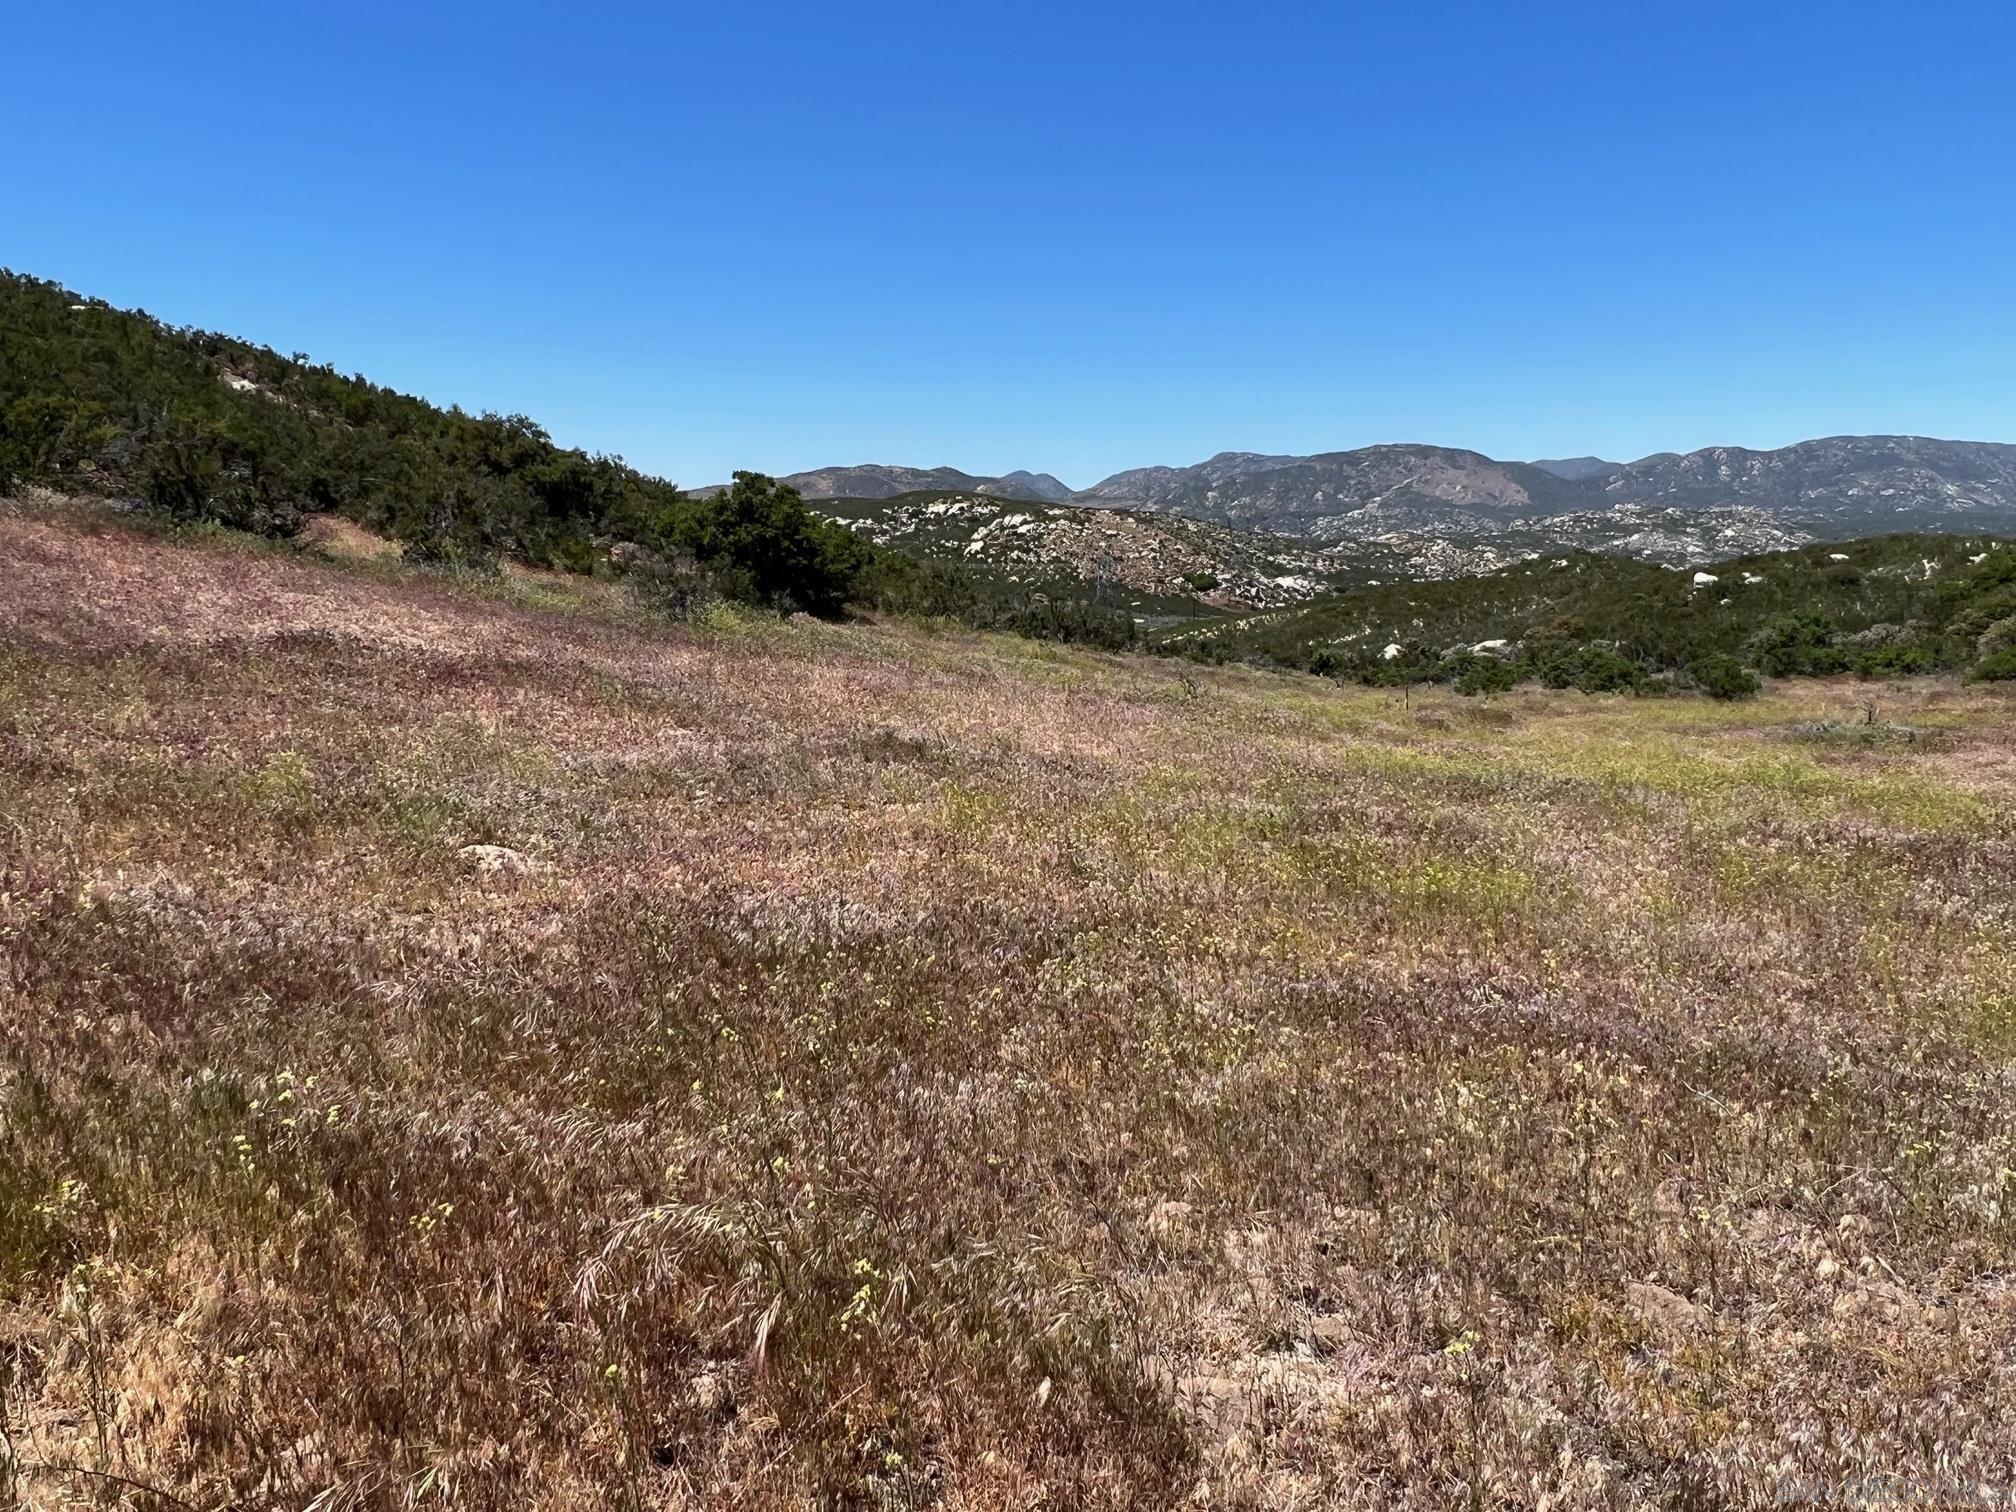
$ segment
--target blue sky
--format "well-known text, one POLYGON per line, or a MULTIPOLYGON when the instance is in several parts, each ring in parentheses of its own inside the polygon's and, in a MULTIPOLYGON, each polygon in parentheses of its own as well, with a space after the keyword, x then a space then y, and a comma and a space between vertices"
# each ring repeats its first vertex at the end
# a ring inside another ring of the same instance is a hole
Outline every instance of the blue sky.
POLYGON ((1284 4, 875 4, 350 6, 86 4, 14 14, 0 115, 0 263, 163 316, 295 349, 438 401, 533 414, 564 442, 613 452, 683 483, 857 461, 1053 470, 1079 487, 1123 466, 1194 461, 1220 449, 1313 452, 1397 439, 1465 445, 1508 457, 1786 443, 1819 433, 1890 431, 2016 440, 2016 8, 1997 4, 1284 4))

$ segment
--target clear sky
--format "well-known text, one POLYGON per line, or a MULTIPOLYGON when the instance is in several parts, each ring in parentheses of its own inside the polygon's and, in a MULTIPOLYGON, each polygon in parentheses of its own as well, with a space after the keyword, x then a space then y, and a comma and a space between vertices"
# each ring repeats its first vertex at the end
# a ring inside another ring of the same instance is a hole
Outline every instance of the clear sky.
POLYGON ((79 4, 15 7, 0 103, 0 262, 154 314, 295 349, 440 402, 533 414, 563 442, 613 452, 683 483, 857 461, 1054 471, 1079 487, 1126 465, 1192 462, 1220 449, 1314 452, 1390 440, 1435 441, 1515 457, 1785 443, 1813 435, 1886 430, 2016 442, 2016 5, 1980 3, 1328 3, 823 3, 492 5, 79 4))

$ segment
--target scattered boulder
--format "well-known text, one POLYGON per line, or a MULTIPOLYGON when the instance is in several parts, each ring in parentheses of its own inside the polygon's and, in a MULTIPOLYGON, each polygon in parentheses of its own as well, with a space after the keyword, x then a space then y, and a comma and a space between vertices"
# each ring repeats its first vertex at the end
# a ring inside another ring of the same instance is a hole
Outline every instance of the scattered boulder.
POLYGON ((1264 1393, 1252 1385, 1232 1377, 1199 1374, 1178 1378, 1172 1383, 1171 1394, 1179 1410, 1188 1417, 1209 1437, 1225 1440, 1257 1431, 1264 1421, 1264 1393))
POLYGON ((1666 1287, 1650 1282, 1630 1282, 1625 1287, 1627 1308, 1643 1323, 1671 1332, 1685 1332, 1698 1328, 1703 1320, 1703 1310, 1695 1303, 1666 1287))
POLYGON ((467 869, 481 877, 520 876, 537 876, 546 874, 550 869, 546 864, 535 860, 512 848, 493 844, 470 844, 460 848, 456 853, 467 869))
POLYGON ((1883 1280, 1860 1280, 1837 1296, 1832 1305, 1833 1317, 1844 1322, 1858 1320, 1901 1327, 1944 1326, 1951 1322, 1951 1309, 1927 1306, 1900 1285, 1883 1280))
POLYGON ((1331 1314, 1322 1314, 1312 1318, 1308 1331, 1310 1344, 1318 1356, 1329 1356, 1348 1349, 1359 1343, 1359 1334, 1345 1318, 1331 1314))

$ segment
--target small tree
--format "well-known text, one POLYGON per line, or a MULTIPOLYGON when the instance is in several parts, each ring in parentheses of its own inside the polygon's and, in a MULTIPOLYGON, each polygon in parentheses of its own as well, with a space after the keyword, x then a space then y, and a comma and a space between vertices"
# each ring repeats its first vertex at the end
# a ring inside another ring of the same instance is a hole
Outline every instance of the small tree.
POLYGON ((1834 644, 1835 626, 1830 620, 1814 614, 1792 614, 1778 617, 1767 624, 1751 639, 1750 650, 1759 668, 1773 676, 1826 676, 1846 670, 1848 655, 1834 644))
POLYGON ((1755 695, 1761 687, 1757 676, 1733 657, 1725 654, 1714 654, 1699 659, 1688 667, 1689 675, 1699 688, 1712 698, 1723 700, 1747 699, 1755 695))
POLYGON ((724 591, 735 597, 781 609, 801 609, 824 616, 838 614, 855 587, 865 563, 866 552, 849 531, 813 516, 796 490, 758 473, 737 471, 731 486, 697 506, 686 530, 689 548, 715 573, 724 591))
POLYGON ((1511 690, 1519 680, 1519 668, 1512 662, 1488 655, 1472 655, 1462 666, 1455 679, 1455 691, 1466 696, 1501 693, 1511 690))

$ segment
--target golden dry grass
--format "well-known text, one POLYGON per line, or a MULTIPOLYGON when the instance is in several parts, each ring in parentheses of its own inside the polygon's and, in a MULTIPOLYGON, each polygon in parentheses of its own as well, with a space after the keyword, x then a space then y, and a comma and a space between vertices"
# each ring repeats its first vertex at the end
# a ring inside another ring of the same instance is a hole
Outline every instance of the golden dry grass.
POLYGON ((50 509, 0 515, 0 1489, 30 1505, 583 1507, 1724 1506, 1907 1490, 1953 1500, 2016 1475, 2011 1197, 2016 1195, 2016 702, 1934 681, 1879 691, 1880 717, 1933 732, 1906 745, 1811 738, 1866 690, 1803 684, 1740 707, 1525 692, 1486 705, 906 629, 735 621, 667 630, 594 586, 514 580, 479 589, 219 542, 181 545, 50 509), (519 856, 485 871, 468 845, 519 856))

